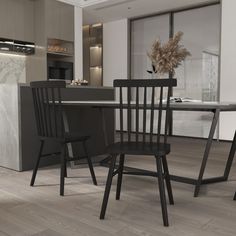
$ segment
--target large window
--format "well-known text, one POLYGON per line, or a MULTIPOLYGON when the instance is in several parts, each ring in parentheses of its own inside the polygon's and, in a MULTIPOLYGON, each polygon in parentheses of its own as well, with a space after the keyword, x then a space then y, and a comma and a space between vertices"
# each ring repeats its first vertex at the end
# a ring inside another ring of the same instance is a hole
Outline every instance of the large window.
MULTIPOLYGON (((151 74, 148 74, 147 71, 151 65, 149 58, 147 56, 147 51, 149 51, 154 40, 160 38, 162 42, 166 42, 171 34, 171 32, 176 32, 180 31, 184 32, 182 44, 191 52, 191 57, 188 57, 176 71, 176 75, 178 85, 173 92, 173 96, 191 98, 196 100, 209 101, 218 101, 219 67, 220 21, 220 4, 213 5, 169 13, 162 15, 153 17, 147 17, 131 21, 131 79, 151 78, 151 74), (171 19, 173 24, 169 23, 171 19)), ((205 137, 207 136, 211 122, 211 114, 194 112, 181 112, 173 112, 173 134, 178 135, 205 137)))
POLYGON ((169 15, 168 14, 164 15, 156 16, 152 17, 144 18, 137 20, 131 22, 131 79, 144 79, 151 78, 151 75, 146 71, 151 69, 151 62, 147 56, 147 52, 150 51, 151 44, 158 38, 164 42, 168 40, 169 36, 169 15))

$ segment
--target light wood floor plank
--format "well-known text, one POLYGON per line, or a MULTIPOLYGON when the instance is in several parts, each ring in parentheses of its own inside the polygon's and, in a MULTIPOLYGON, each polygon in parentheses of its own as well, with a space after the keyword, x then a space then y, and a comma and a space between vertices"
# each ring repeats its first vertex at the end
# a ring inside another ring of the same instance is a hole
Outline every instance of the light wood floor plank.
MULTIPOLYGON (((116 177, 114 179, 106 216, 104 221, 99 220, 99 216, 105 183, 108 169, 103 167, 96 167, 95 170, 99 186, 93 186, 88 168, 69 169, 68 173, 70 177, 66 179, 65 192, 65 197, 59 197, 59 170, 57 166, 39 170, 36 180, 36 186, 32 188, 29 184, 32 171, 20 173, 0 168, 0 236, 94 236, 154 236, 236 236, 236 201, 232 200, 236 185, 236 169, 235 161, 228 182, 206 185, 202 187, 198 198, 193 198, 194 186, 181 183, 172 182, 175 204, 174 206, 168 206, 170 228, 163 227, 157 181, 154 177, 124 176, 120 202, 115 200, 116 177)), ((196 177, 204 148, 204 140, 180 138, 172 138, 172 152, 168 157, 170 172, 186 176, 196 177)), ((223 173, 223 168, 229 151, 230 143, 219 143, 215 142, 211 153, 206 176, 219 175, 223 173)), ((155 170, 155 163, 153 158, 143 156, 138 158, 130 156, 126 160, 126 165, 148 169, 155 170)))

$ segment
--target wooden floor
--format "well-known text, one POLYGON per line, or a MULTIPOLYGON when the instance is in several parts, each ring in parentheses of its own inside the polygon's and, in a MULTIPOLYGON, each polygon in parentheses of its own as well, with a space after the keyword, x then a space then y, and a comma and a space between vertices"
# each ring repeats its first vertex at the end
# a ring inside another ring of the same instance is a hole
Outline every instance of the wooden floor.
MULTIPOLYGON (((114 192, 116 181, 115 177, 105 220, 98 220, 107 172, 107 168, 101 167, 95 168, 99 186, 93 186, 87 168, 73 169, 68 171, 70 178, 66 179, 65 196, 59 197, 59 171, 57 167, 39 170, 35 187, 29 187, 31 172, 20 173, 1 168, 0 173, 0 236, 79 236, 107 236, 111 235, 128 236, 147 236, 151 235, 164 236, 236 236, 236 201, 232 200, 236 185, 236 167, 234 163, 228 182, 213 184, 202 187, 199 198, 193 198, 193 186, 181 183, 172 182, 175 201, 175 206, 168 206, 170 227, 163 227, 158 191, 157 180, 151 177, 125 176, 120 202, 116 201, 114 192)), ((172 152, 168 158, 171 173, 196 177, 199 166, 205 141, 194 139, 172 138, 172 152)), ((207 169, 207 176, 221 175, 229 149, 230 143, 214 143, 207 169)), ((154 158, 144 156, 137 158, 130 157, 126 159, 126 165, 143 167, 154 170, 154 158)))

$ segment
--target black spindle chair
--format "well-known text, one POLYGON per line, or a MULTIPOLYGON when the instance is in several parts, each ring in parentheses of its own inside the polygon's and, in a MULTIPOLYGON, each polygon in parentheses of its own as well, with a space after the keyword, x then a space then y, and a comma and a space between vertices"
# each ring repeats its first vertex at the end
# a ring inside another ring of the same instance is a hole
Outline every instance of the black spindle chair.
POLYGON ((111 157, 111 161, 109 169, 100 216, 100 219, 104 219, 106 210, 113 177, 114 175, 118 174, 118 177, 116 193, 116 199, 119 200, 120 196, 123 172, 125 174, 133 174, 130 172, 124 172, 124 159, 126 154, 131 155, 149 155, 154 156, 156 160, 157 172, 155 175, 158 179, 163 221, 165 226, 169 226, 166 202, 164 180, 165 180, 169 198, 170 204, 174 204, 166 156, 170 151, 170 146, 167 142, 168 124, 170 98, 170 91, 177 84, 176 79, 156 79, 152 80, 115 80, 113 85, 119 89, 120 99, 119 112, 120 110, 120 142, 117 142, 108 146, 107 150, 111 157), (127 102, 124 102, 123 95, 124 88, 127 89, 127 102), (127 132, 124 132, 125 120, 126 114, 124 114, 125 109, 127 113, 127 132), (116 159, 118 155, 120 155, 119 164, 117 170, 115 170, 116 159), (147 113, 150 112, 150 123, 147 122, 147 113), (143 98, 142 103, 139 95, 143 94, 143 98), (151 92, 151 96, 148 100, 149 92, 151 92), (148 124, 150 129, 147 134, 147 131, 148 124), (127 140, 123 137, 127 134, 127 140), (133 102, 131 101, 131 97, 133 97, 133 102), (140 123, 143 126, 140 128, 140 123))
POLYGON ((80 134, 74 133, 65 132, 63 120, 63 112, 61 94, 61 89, 66 87, 65 81, 36 81, 30 83, 32 90, 34 106, 38 135, 40 139, 40 148, 34 170, 32 176, 30 185, 33 186, 34 184, 41 157, 44 157, 52 155, 52 153, 48 154, 43 154, 43 150, 45 142, 50 140, 57 142, 61 145, 61 149, 59 153, 61 157, 60 189, 60 195, 63 196, 64 194, 64 185, 65 177, 67 177, 66 164, 69 161, 74 161, 79 159, 86 158, 87 159, 90 171, 94 185, 97 185, 97 183, 92 163, 86 147, 86 142, 89 138, 89 136, 81 136, 80 134), (80 157, 69 157, 68 149, 67 148, 67 143, 77 142, 82 143, 85 155, 86 156, 80 157))

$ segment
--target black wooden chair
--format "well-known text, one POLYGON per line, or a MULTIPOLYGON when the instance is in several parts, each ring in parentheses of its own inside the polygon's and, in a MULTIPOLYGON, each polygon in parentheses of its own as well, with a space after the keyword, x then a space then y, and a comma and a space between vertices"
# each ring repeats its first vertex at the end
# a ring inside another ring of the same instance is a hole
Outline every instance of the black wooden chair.
MULTIPOLYGON (((114 80, 114 87, 118 87, 120 96, 120 103, 119 107, 120 115, 120 141, 110 145, 106 149, 111 156, 111 160, 104 195, 100 216, 100 219, 104 219, 111 187, 113 176, 118 175, 116 194, 116 199, 119 200, 120 196, 123 172, 125 174, 133 174, 124 170, 124 163, 125 155, 150 155, 155 157, 157 169, 157 173, 154 173, 158 179, 163 221, 165 226, 169 226, 168 219, 164 181, 165 179, 170 204, 174 204, 167 162, 166 155, 170 153, 170 146, 167 142, 168 124, 169 113, 170 93, 171 89, 177 84, 176 79, 157 79, 153 80, 114 80), (124 109, 127 113, 127 132, 124 132, 124 109), (145 131, 148 125, 147 120, 147 112, 150 112, 149 134, 145 131), (127 102, 125 103, 122 95, 124 88, 127 89, 127 102), (118 155, 120 155, 118 168, 115 171, 116 163, 116 159, 118 155), (140 103, 140 94, 143 94, 143 101, 140 103), (149 91, 151 92, 150 102, 148 101, 149 91), (138 128, 140 123, 142 123, 142 129, 138 128), (127 140, 123 139, 126 133, 127 133, 127 140), (131 101, 131 97, 133 97, 133 102, 131 101)), ((147 175, 144 171, 142 175, 147 175)))
POLYGON ((43 154, 44 143, 50 140, 58 143, 61 145, 61 149, 59 153, 61 160, 60 187, 60 195, 63 196, 64 194, 64 182, 67 175, 66 166, 67 162, 85 158, 87 159, 90 171, 94 185, 97 185, 97 183, 92 163, 86 147, 86 142, 89 138, 89 136, 82 136, 77 133, 73 133, 65 132, 63 120, 63 116, 61 98, 61 89, 66 87, 65 81, 37 81, 29 83, 32 89, 34 106, 38 135, 40 139, 41 144, 36 163, 32 176, 30 185, 33 186, 35 181, 36 176, 40 161, 41 157, 46 157, 52 155, 52 153, 48 154, 43 154), (73 142, 82 143, 85 155, 86 156, 80 157, 70 157, 67 148, 67 144, 73 142))
POLYGON ((236 193, 235 191, 234 200, 236 200, 236 193))

